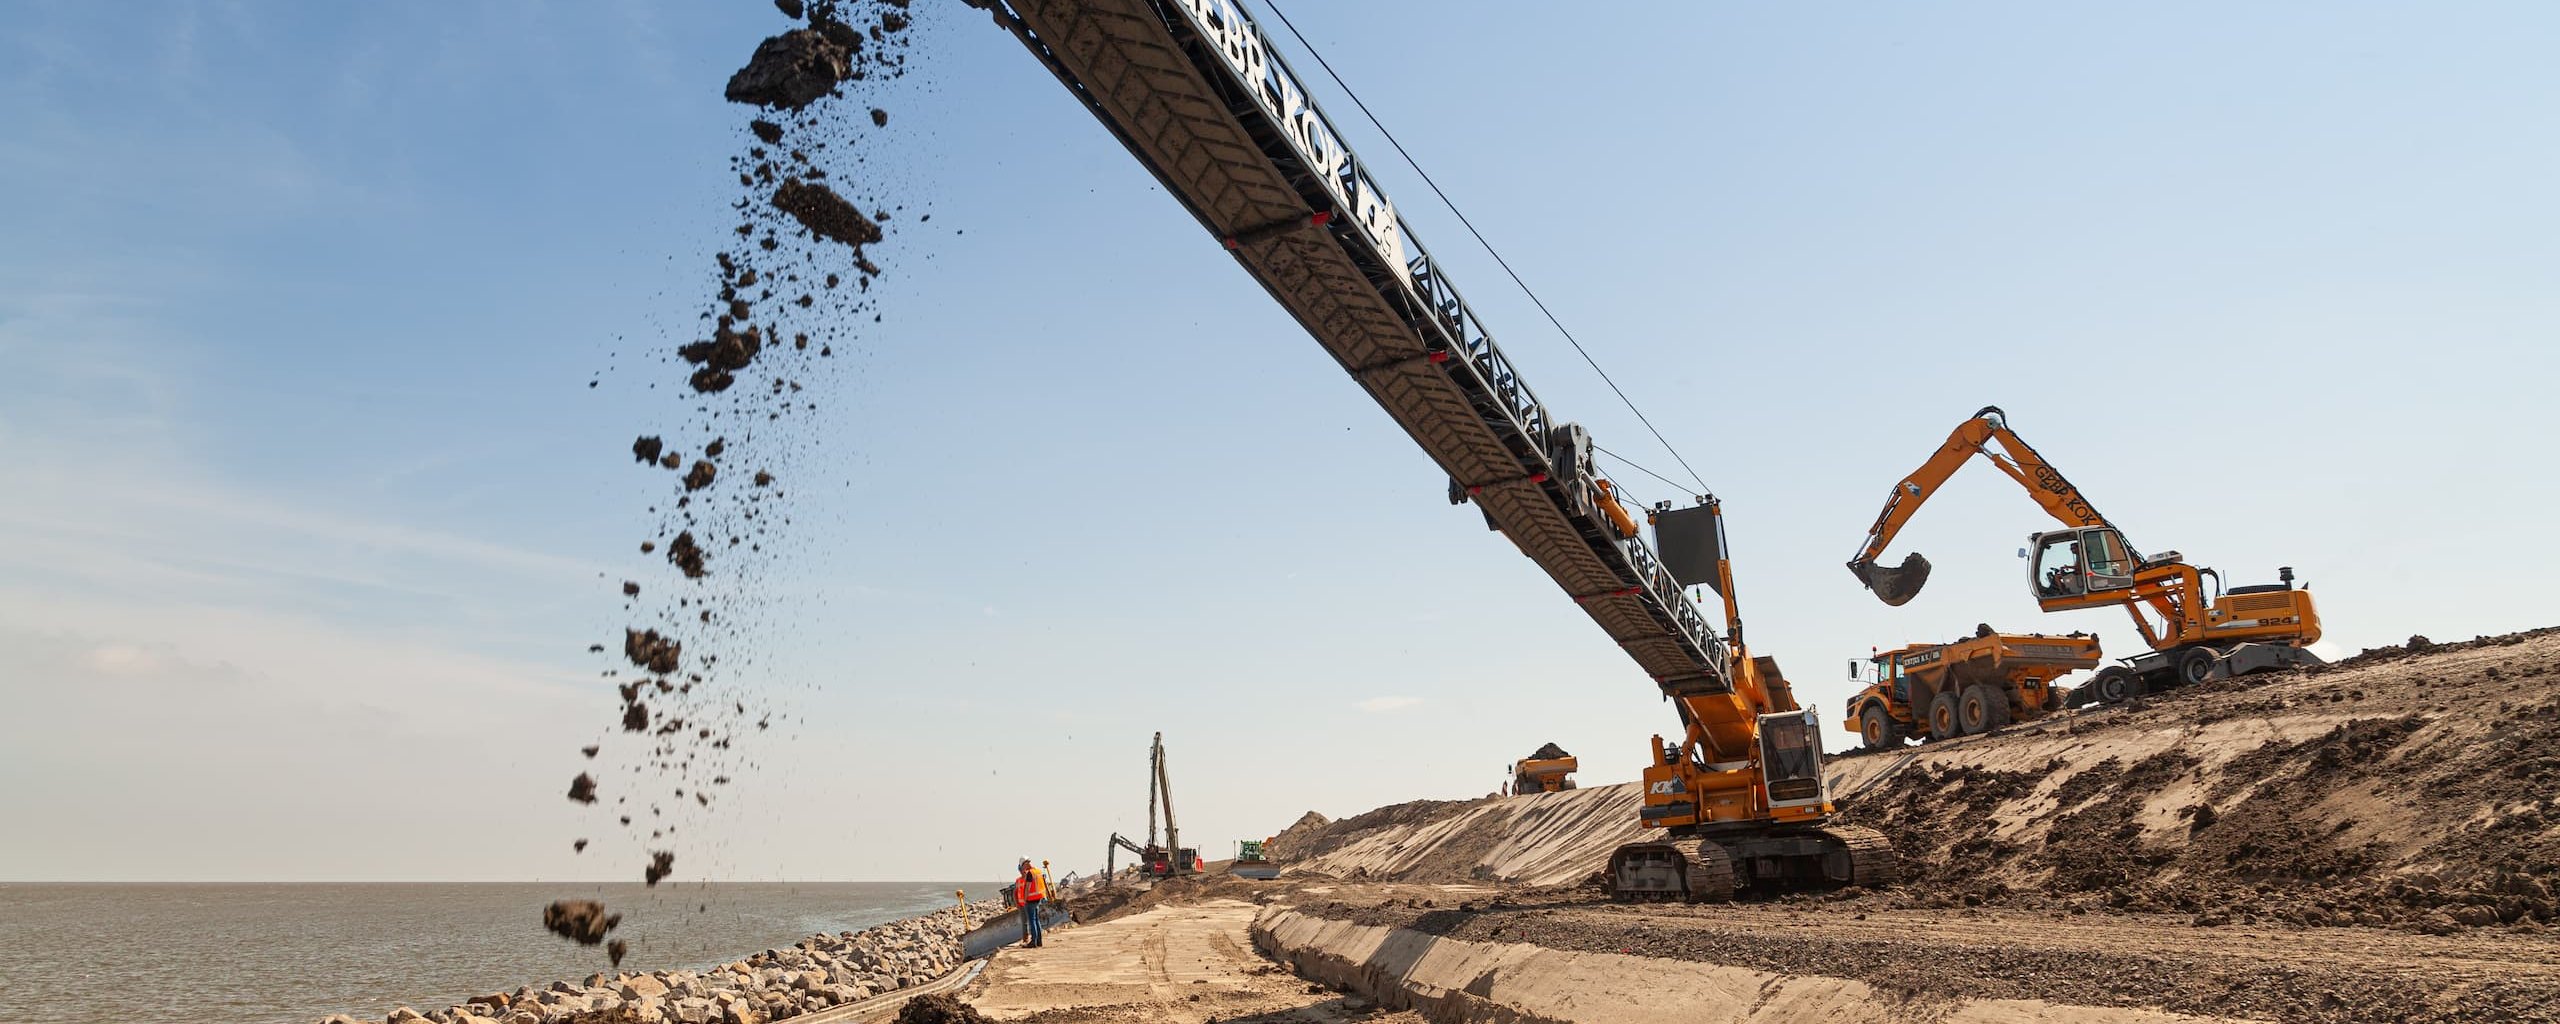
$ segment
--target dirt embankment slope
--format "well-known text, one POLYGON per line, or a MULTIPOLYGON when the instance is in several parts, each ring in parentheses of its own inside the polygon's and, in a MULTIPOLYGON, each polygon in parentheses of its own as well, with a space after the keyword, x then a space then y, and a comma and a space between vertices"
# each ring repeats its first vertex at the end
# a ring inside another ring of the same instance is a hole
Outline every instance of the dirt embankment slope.
MULTIPOLYGON (((1880 898, 1909 910, 1979 905, 2193 914, 2205 925, 2268 919, 2306 925, 2382 925, 2438 931, 2554 922, 2560 849, 2560 629, 2455 643, 2380 649, 2325 670, 2225 681, 2130 707, 2069 716, 1987 737, 1835 760, 1831 783, 1849 818, 1887 831, 1904 857, 1906 885, 1880 898)), ((1624 784, 1521 797, 1399 804, 1335 822, 1311 814, 1274 839, 1273 850, 1291 873, 1360 880, 1568 885, 1586 879, 1618 844, 1640 837, 1637 786, 1624 784)))
POLYGON ((2459 643, 2382 649, 2326 670, 2226 682, 1966 740, 1834 760, 1831 781, 1848 817, 1887 831, 1907 865, 1901 886, 1724 905, 1614 904, 1577 882, 1634 834, 1636 790, 1626 785, 1508 799, 1400 804, 1339 822, 1306 819, 1275 843, 1289 864, 1254 931, 1264 948, 1317 980, 1356 986, 1439 1019, 1720 1020, 2145 1021, 2208 1018, 2339 1024, 2362 1022, 2560 1024, 2560 941, 2552 892, 2560 862, 2560 629, 2459 643))
POLYGON ((2560 631, 2545 630, 2460 644, 2375 651, 2341 666, 2169 696, 2142 708, 2070 718, 2050 728, 1838 763, 1834 786, 1848 796, 1849 816, 1893 836, 1906 864, 1902 899, 1919 906, 1996 903, 2189 913, 2208 925, 2268 918, 2305 925, 2390 925, 2439 931, 2554 920, 2560 913, 2550 886, 2560 864, 2560 631))
POLYGON ((1639 827, 1640 787, 1630 783, 1522 796, 1461 801, 1421 801, 1396 805, 1330 823, 1312 814, 1273 839, 1272 854, 1290 874, 1326 874, 1342 878, 1427 882, 1500 881, 1531 885, 1557 885, 1577 883, 1605 864, 1609 851, 1650 831, 1639 827))

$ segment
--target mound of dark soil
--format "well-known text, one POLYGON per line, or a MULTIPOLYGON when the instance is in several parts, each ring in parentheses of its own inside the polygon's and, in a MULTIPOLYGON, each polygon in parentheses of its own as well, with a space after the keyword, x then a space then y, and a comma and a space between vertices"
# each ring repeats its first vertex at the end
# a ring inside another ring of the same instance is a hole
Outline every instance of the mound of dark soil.
POLYGON ((903 1004, 894 1020, 896 1024, 986 1024, 989 1020, 972 1006, 946 995, 935 993, 918 997, 903 1004))

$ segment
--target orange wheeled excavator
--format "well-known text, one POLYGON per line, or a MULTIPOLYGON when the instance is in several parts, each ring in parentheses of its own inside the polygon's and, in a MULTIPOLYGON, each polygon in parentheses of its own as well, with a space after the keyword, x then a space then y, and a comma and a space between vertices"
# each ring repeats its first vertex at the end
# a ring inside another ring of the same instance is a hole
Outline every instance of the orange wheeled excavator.
POLYGON ((1888 605, 1903 605, 1920 591, 1932 566, 1916 551, 1895 568, 1876 564, 1885 549, 1922 506, 1971 456, 1980 455, 2021 486, 2064 528, 2031 534, 2028 545, 2031 590, 2044 612, 2123 606, 2151 650, 2101 670, 2073 693, 2110 704, 2151 689, 2285 667, 2322 664, 2307 647, 2320 637, 2319 619, 2310 591, 2294 587, 2291 567, 2279 567, 2277 583, 2223 588, 2219 572, 2187 563, 2178 551, 2145 555, 2128 545, 2121 530, 2094 509, 2084 495, 2009 427, 2002 409, 1986 406, 1964 421, 1920 468, 1896 484, 1856 556, 1847 565, 1853 574, 1888 605))

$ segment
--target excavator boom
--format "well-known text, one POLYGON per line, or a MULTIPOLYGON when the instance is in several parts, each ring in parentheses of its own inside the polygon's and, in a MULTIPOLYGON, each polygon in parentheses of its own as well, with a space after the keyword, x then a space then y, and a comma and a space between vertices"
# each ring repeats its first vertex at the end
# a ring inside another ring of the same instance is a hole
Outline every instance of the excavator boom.
POLYGON ((1852 573, 1887 605, 1899 606, 1908 602, 1925 584, 1931 565, 1923 555, 1913 551, 1899 566, 1887 567, 1876 561, 1925 502, 1974 455, 1980 455, 2022 486, 2050 516, 2067 526, 2101 526, 2109 523, 2061 473, 2007 426, 2003 410, 1987 405, 1963 422, 1919 468, 1895 485, 1857 555, 1848 564, 1852 573), (1986 446, 1995 443, 2007 454, 1995 453, 1986 446))

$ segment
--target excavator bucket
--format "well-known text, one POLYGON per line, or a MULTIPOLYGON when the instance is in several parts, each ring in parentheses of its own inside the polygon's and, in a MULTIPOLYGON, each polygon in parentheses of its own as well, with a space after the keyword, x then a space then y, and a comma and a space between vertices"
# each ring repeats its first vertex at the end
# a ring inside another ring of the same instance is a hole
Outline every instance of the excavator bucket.
POLYGON ((1902 606, 1921 590, 1930 573, 1931 563, 1919 553, 1912 552, 1899 567, 1887 567, 1865 562, 1851 564, 1852 571, 1879 599, 1889 606, 1902 606))

